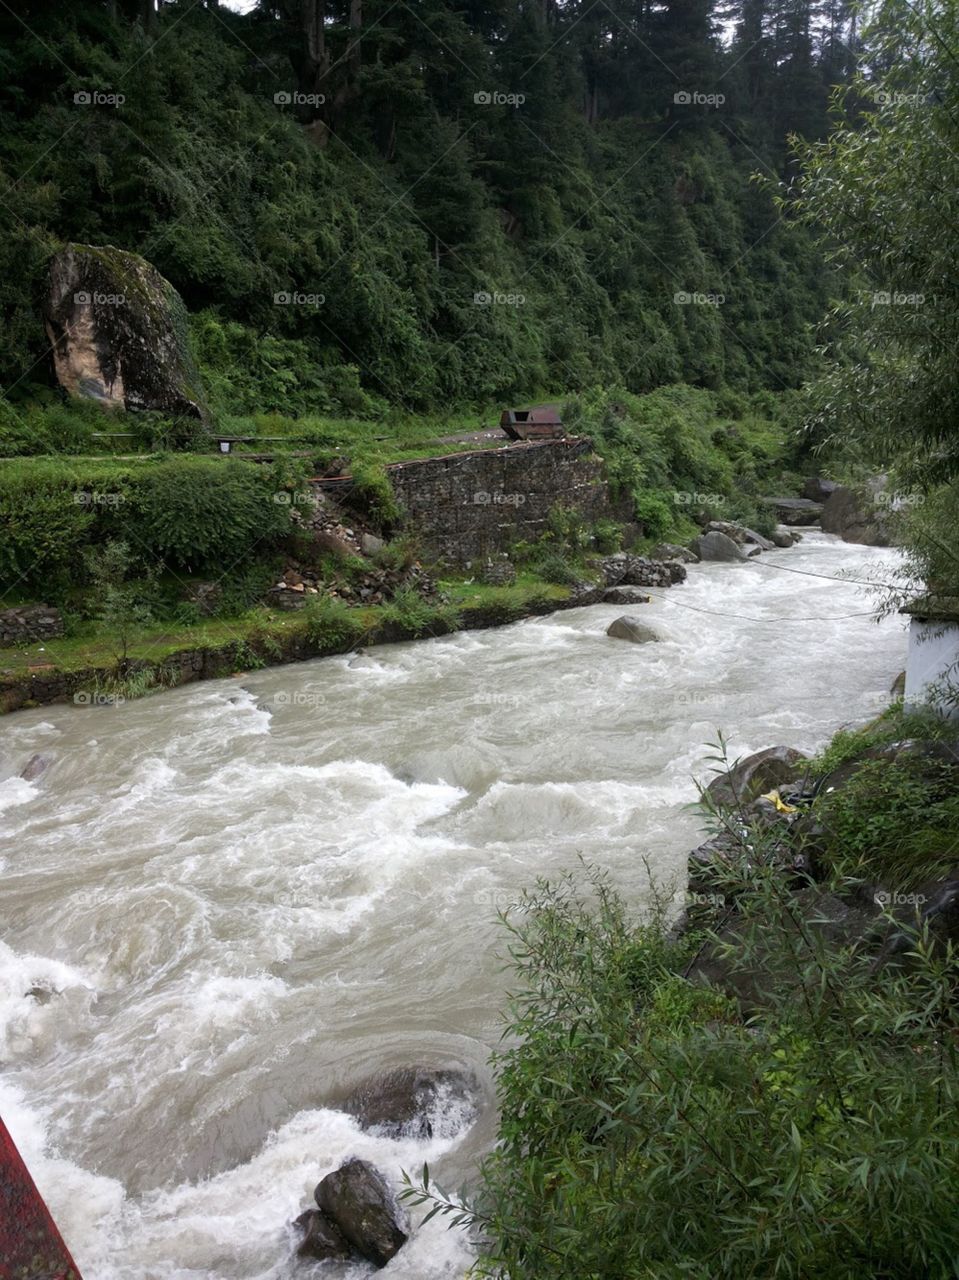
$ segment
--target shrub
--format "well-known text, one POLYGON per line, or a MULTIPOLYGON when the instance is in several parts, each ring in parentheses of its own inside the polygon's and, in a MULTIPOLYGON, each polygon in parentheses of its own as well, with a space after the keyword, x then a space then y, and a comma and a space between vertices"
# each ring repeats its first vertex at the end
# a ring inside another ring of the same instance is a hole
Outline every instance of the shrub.
POLYGON ((355 501, 374 526, 387 532, 399 524, 402 518, 402 513, 386 471, 382 465, 366 461, 354 460, 351 467, 354 489, 351 500, 355 501))
POLYGON ((369 628, 360 616, 359 611, 351 608, 341 598, 326 596, 311 597, 302 612, 307 636, 311 643, 324 652, 343 651, 355 647, 368 633, 369 628))

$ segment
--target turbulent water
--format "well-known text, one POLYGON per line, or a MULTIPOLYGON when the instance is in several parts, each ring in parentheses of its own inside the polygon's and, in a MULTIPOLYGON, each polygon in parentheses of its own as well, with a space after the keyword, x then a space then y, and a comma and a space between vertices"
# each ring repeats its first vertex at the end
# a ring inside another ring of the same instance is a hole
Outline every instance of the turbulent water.
MULTIPOLYGON (((289 1220, 309 1203, 314 1183, 351 1153, 367 1157, 396 1177, 426 1160, 444 1185, 459 1185, 496 1132, 491 1107, 471 1129, 453 1107, 440 1114, 429 1142, 371 1137, 331 1104, 374 1071, 399 1064, 460 1065, 475 1069, 488 1093, 487 1052, 500 1033, 502 935, 494 913, 540 874, 557 874, 584 857, 603 865, 637 904, 648 894, 649 875, 678 878, 699 827, 688 805, 718 726, 736 755, 780 742, 811 750, 846 722, 882 709, 906 654, 901 620, 870 621, 868 594, 834 575, 864 576, 891 555, 810 533, 800 547, 741 565, 692 566, 687 583, 636 609, 661 632, 662 644, 637 646, 604 636, 621 606, 594 606, 492 630, 302 664, 184 688, 118 707, 49 707, 0 721, 0 940, 0 1107, 87 1280, 277 1280, 311 1273, 293 1262, 289 1220), (16 776, 35 751, 54 761, 33 783, 16 776), (29 990, 58 992, 42 1004, 29 990)), ((470 1258, 464 1242, 435 1218, 394 1259, 384 1274, 410 1280, 462 1276, 470 1258)))

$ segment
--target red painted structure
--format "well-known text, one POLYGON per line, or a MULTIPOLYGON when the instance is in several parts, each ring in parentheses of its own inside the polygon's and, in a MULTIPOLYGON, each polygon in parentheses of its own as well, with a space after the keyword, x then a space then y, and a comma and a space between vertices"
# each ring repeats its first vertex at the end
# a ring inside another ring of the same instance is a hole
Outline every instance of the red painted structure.
POLYGON ((0 1119, 0 1280, 81 1280, 80 1274, 5 1125, 0 1119))

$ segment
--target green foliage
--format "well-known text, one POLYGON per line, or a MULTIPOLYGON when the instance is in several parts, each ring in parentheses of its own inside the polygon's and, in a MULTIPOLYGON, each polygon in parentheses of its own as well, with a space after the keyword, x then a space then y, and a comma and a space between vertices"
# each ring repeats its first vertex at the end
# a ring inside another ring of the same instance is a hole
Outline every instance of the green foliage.
POLYGON ((402 587, 381 611, 381 620, 395 623, 411 631, 422 634, 435 630, 441 632, 455 629, 459 622, 459 611, 452 605, 432 602, 424 598, 412 587, 402 587))
POLYGON ((144 573, 126 542, 119 540, 111 540, 99 547, 86 549, 85 558, 87 575, 92 586, 91 599, 94 615, 118 642, 117 660, 121 665, 125 665, 132 635, 152 621, 152 611, 149 601, 151 583, 149 573, 144 573), (130 581, 130 575, 137 570, 140 575, 137 581, 130 581))
POLYGON ((540 885, 505 917, 515 975, 507 1044, 495 1059, 502 1117, 499 1143, 485 1165, 480 1193, 469 1211, 428 1188, 407 1193, 478 1226, 485 1243, 480 1273, 517 1280, 620 1276, 627 1280, 742 1275, 857 1280, 862 1276, 949 1275, 959 1240, 951 1207, 959 1142, 959 1080, 949 1043, 958 1026, 951 997, 958 961, 920 948, 911 971, 868 976, 869 960, 791 926, 791 903, 775 873, 758 864, 750 871, 733 966, 747 968, 773 955, 790 980, 768 986, 764 1011, 748 1025, 720 990, 692 985, 683 975, 691 945, 670 942, 660 908, 636 922, 602 873, 588 869, 585 894, 572 880, 540 885))
POLYGON ((287 477, 271 469, 226 459, 183 456, 150 458, 140 462, 34 459, 5 462, 0 469, 0 582, 36 584, 82 580, 83 548, 101 545, 115 538, 127 542, 134 553, 152 564, 182 570, 212 566, 224 573, 257 555, 266 556, 290 529, 290 504, 276 500, 287 477))
POLYGON ((368 633, 369 627, 357 610, 351 608, 341 598, 326 596, 316 596, 309 599, 301 614, 305 624, 306 635, 311 643, 324 652, 347 651, 357 646, 368 633))
POLYGON ((353 463, 351 472, 354 484, 350 500, 358 505, 373 525, 381 530, 388 531, 397 525, 403 516, 385 468, 372 462, 358 460, 353 463))

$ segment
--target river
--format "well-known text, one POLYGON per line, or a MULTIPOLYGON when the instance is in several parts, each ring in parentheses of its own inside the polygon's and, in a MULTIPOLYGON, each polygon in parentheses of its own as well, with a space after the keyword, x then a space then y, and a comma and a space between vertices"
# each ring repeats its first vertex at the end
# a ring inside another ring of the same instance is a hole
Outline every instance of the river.
MULTIPOLYGON (((687 807, 719 726, 735 755, 779 743, 813 750, 843 724, 881 711, 906 655, 902 620, 871 621, 869 595, 841 576, 871 573, 894 554, 809 532, 800 546, 742 565, 691 566, 688 581, 641 607, 593 606, 516 624, 192 685, 113 708, 46 707, 0 720, 0 1109, 88 1280, 283 1280, 312 1272, 291 1260, 290 1219, 309 1204, 314 1183, 350 1153, 371 1159, 395 1178, 428 1160, 443 1185, 459 1185, 496 1132, 492 1107, 466 1131, 454 1110, 440 1118, 430 1141, 377 1139, 327 1104, 374 1071, 401 1063, 469 1066, 490 1091, 486 1056, 501 1032, 503 934, 494 913, 539 875, 557 875, 583 857, 603 865, 637 905, 648 895, 648 864, 660 881, 678 880, 700 827, 687 807), (660 632, 662 643, 639 646, 605 637, 605 626, 622 612, 638 612, 660 632), (33 783, 16 776, 36 751, 53 760, 33 783), (56 992, 46 1004, 25 993, 34 988, 56 992)), ((463 1240, 435 1218, 397 1255, 384 1274, 404 1280, 462 1276, 470 1259, 463 1240)), ((365 1276, 360 1266, 321 1274, 365 1276)))

